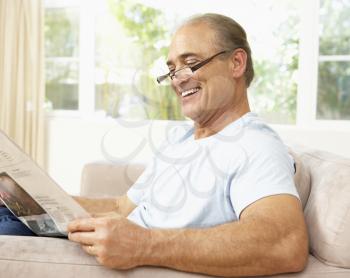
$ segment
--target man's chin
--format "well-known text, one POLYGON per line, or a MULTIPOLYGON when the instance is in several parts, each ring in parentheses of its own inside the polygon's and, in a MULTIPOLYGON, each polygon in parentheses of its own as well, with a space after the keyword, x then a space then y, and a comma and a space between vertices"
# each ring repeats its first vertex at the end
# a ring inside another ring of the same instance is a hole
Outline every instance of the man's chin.
POLYGON ((189 119, 195 122, 198 120, 199 120, 199 114, 194 112, 195 111, 186 111, 186 109, 183 109, 182 112, 183 116, 187 119, 189 119))

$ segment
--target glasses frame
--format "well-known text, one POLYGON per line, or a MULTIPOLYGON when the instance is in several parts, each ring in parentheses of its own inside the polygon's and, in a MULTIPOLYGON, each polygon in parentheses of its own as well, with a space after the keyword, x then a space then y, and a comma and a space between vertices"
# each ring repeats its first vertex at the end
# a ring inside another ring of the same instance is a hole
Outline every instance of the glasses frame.
POLYGON ((200 68, 207 64, 216 57, 222 54, 229 52, 231 52, 227 50, 223 50, 198 63, 192 66, 185 66, 175 71, 167 73, 167 74, 157 77, 157 81, 159 84, 163 81, 169 77, 172 81, 176 76, 176 73, 186 68, 189 68, 192 72, 193 73, 200 68))

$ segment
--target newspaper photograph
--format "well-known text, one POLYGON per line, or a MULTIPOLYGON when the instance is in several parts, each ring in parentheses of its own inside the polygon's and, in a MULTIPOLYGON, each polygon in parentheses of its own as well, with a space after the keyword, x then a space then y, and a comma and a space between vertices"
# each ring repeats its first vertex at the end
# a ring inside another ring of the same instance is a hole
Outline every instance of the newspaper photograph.
POLYGON ((56 183, 10 139, 0 130, 0 205, 4 205, 30 229, 36 234, 40 236, 67 237, 67 226, 70 221, 76 218, 90 216, 87 212, 70 196, 56 183))

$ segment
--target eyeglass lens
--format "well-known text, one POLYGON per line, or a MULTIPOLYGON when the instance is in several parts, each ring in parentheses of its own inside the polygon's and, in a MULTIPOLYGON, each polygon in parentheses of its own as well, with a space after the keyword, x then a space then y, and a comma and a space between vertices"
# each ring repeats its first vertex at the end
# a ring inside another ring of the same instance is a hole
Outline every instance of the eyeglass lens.
POLYGON ((181 80, 187 79, 191 77, 193 74, 192 70, 188 67, 186 67, 181 69, 177 71, 176 71, 172 77, 173 81, 176 77, 176 79, 181 80))

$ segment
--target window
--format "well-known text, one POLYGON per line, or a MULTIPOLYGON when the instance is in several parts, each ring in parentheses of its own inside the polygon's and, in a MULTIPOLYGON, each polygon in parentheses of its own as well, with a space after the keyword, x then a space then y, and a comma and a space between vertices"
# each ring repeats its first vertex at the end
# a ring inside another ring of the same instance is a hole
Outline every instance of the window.
POLYGON ((319 57, 318 80, 317 111, 317 119, 330 120, 350 120, 350 0, 320 0, 320 18, 319 57))
POLYGON ((156 76, 167 71, 165 59, 172 31, 184 19, 196 13, 214 12, 227 15, 237 20, 246 29, 252 50, 256 77, 248 91, 252 109, 271 123, 309 125, 318 120, 343 120, 350 119, 350 71, 350 38, 350 10, 343 7, 350 7, 350 0, 312 0, 308 1, 294 0, 279 1, 275 0, 257 1, 202 1, 200 6, 197 1, 181 0, 172 3, 156 0, 133 1, 119 0, 90 0, 84 1, 46 0, 46 51, 47 99, 55 113, 60 110, 73 110, 78 115, 89 115, 105 117, 123 117, 157 119, 183 119, 176 97, 170 87, 158 85, 155 81, 156 76), (319 35, 314 30, 320 30, 319 35))

